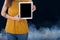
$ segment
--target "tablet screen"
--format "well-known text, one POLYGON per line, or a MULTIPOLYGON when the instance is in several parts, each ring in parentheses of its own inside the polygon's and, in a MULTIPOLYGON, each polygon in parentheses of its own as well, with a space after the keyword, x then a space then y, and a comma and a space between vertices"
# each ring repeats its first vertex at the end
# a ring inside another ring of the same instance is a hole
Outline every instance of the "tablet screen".
POLYGON ((20 2, 19 5, 20 10, 19 8, 20 13, 21 14, 19 14, 21 19, 32 19, 32 2, 20 2))

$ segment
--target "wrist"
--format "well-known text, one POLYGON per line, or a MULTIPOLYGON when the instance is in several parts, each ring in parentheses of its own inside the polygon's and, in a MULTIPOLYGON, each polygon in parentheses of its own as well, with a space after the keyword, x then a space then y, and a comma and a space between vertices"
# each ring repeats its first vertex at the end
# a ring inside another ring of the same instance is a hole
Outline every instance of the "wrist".
POLYGON ((8 15, 7 13, 5 17, 5 18, 9 19, 13 19, 13 17, 8 15))

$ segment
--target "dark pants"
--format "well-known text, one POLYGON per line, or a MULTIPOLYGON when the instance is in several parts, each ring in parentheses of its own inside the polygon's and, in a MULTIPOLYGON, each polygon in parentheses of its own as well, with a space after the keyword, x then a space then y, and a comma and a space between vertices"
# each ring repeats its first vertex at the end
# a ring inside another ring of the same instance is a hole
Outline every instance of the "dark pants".
POLYGON ((26 34, 14 34, 6 33, 7 36, 7 40, 28 40, 28 33, 26 34))

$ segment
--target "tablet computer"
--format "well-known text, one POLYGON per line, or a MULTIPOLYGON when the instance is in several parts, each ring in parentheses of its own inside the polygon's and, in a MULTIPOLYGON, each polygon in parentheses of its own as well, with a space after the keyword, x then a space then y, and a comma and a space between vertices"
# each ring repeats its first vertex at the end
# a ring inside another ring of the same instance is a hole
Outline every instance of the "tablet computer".
POLYGON ((19 15, 20 19, 32 19, 33 17, 32 8, 32 4, 34 3, 30 2, 19 2, 19 15))

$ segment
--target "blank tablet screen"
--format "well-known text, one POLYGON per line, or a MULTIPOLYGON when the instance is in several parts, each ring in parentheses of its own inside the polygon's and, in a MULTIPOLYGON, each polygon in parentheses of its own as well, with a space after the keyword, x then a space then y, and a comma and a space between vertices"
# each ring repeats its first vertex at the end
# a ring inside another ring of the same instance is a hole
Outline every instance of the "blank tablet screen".
POLYGON ((27 3, 23 2, 21 3, 20 4, 20 18, 31 19, 32 17, 32 12, 31 9, 32 11, 31 7, 31 3, 27 3))

